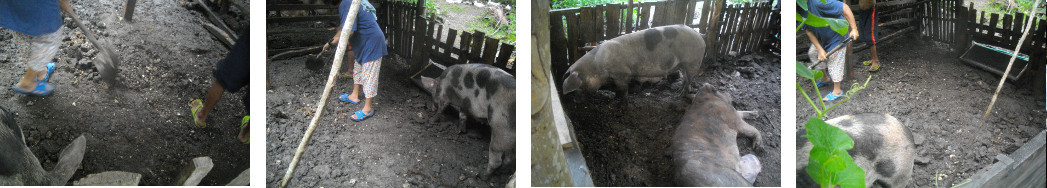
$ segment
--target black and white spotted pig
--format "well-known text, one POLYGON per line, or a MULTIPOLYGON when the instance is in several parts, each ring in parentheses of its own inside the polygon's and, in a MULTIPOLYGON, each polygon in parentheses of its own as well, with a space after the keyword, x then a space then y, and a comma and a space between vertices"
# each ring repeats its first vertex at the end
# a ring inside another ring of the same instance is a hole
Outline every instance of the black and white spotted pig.
POLYGON ((699 89, 698 94, 691 96, 692 103, 685 112, 683 120, 676 130, 672 138, 673 164, 675 168, 675 175, 674 179, 677 186, 709 186, 718 187, 751 186, 761 169, 758 159, 753 154, 740 157, 736 138, 739 134, 752 138, 754 148, 759 148, 762 141, 762 137, 758 130, 744 121, 742 117, 757 113, 752 111, 738 111, 731 105, 733 98, 718 91, 709 84, 703 84, 699 89))
POLYGON ((435 120, 435 116, 440 114, 449 105, 458 109, 460 120, 460 130, 464 130, 466 117, 471 117, 486 122, 491 128, 492 133, 489 151, 489 166, 483 176, 488 176, 503 163, 503 158, 512 158, 507 153, 513 151, 515 144, 515 78, 507 72, 493 66, 484 64, 460 64, 447 67, 440 77, 434 79, 422 77, 423 85, 433 91, 433 99, 437 104, 437 113, 430 120, 435 120))
POLYGON ((693 29, 682 25, 672 25, 651 28, 620 36, 603 42, 587 53, 570 66, 565 75, 565 79, 563 83, 563 93, 567 94, 576 90, 589 91, 595 91, 605 84, 612 83, 618 90, 616 95, 624 100, 629 87, 629 83, 634 80, 642 82, 657 82, 669 75, 682 71, 684 76, 684 90, 687 91, 693 78, 698 75, 705 54, 706 44, 702 35, 693 29))
POLYGON ((60 152, 59 159, 52 172, 48 172, 43 169, 39 161, 26 145, 22 131, 15 121, 14 117, 7 109, 0 107, 0 128, 0 186, 16 186, 33 185, 56 186, 65 185, 75 172, 83 158, 84 153, 86 150, 86 140, 84 136, 78 137, 69 145, 60 152))
MULTIPOLYGON (((865 114, 847 115, 831 119, 826 122, 845 131, 854 141, 854 147, 848 151, 858 166, 866 171, 865 180, 866 187, 905 188, 910 182, 916 153, 912 132, 896 118, 888 114, 866 113, 865 114)), ((797 187, 819 187, 805 171, 808 164, 809 152, 813 146, 804 136, 806 132, 804 128, 796 131, 797 138, 797 156, 796 160, 797 187)))

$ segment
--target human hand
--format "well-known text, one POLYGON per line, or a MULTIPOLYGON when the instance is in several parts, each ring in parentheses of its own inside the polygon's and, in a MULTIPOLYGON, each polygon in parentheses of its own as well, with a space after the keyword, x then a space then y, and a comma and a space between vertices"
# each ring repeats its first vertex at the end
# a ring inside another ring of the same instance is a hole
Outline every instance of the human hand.
POLYGON ((820 49, 818 51, 818 59, 819 63, 821 61, 825 61, 827 58, 826 52, 824 50, 820 49))
POLYGON ((852 30, 852 32, 850 32, 850 35, 851 39, 855 39, 854 40, 858 39, 859 35, 857 31, 858 30, 852 30))

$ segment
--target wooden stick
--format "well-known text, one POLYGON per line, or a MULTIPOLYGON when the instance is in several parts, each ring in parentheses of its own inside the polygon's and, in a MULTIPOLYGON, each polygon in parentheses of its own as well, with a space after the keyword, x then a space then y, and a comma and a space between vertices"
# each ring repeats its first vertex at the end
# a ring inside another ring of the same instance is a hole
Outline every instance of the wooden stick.
MULTIPOLYGON (((1037 14, 1033 13, 1036 10, 1033 8, 1029 10, 1028 18, 1026 21, 1023 35, 1019 40, 1016 48, 1013 53, 1008 65, 1003 74, 996 90, 987 109, 983 115, 983 122, 989 114, 995 102, 1002 87, 1008 76, 1013 64, 1016 59, 1025 40, 1028 35, 1032 25, 1030 21, 1036 20, 1037 14)), ((1039 7, 1040 1, 1035 1, 1033 7, 1039 7)))
POLYGON ((335 83, 337 74, 340 69, 342 63, 348 40, 352 33, 352 26, 355 22, 360 6, 360 0, 353 1, 349 11, 347 14, 347 19, 343 22, 339 37, 337 49, 334 58, 332 67, 330 70, 329 75, 316 111, 304 136, 298 147, 294 156, 281 182, 279 187, 282 188, 286 186, 309 141, 314 131, 321 116, 332 89, 335 83))

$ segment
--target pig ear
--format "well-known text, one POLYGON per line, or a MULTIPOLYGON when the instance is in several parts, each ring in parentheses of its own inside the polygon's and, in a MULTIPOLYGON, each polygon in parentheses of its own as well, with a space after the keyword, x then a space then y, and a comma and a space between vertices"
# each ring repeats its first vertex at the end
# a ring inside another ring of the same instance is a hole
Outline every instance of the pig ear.
POLYGON ((574 91, 578 89, 582 81, 577 72, 573 71, 567 75, 567 77, 563 84, 563 94, 566 94, 574 91))
POLYGON ((74 174, 76 170, 80 165, 84 156, 86 149, 86 139, 84 135, 81 135, 62 150, 59 155, 59 160, 51 172, 51 175, 55 181, 55 185, 64 185, 74 174))
POLYGON ((426 76, 420 76, 421 82, 425 88, 434 88, 436 84, 436 80, 432 78, 424 77, 426 76))

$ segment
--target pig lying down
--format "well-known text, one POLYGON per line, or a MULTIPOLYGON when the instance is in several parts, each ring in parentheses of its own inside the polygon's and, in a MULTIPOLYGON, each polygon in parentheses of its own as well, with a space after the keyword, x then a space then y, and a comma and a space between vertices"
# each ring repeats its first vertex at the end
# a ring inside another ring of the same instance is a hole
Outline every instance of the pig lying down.
POLYGON ((0 186, 22 186, 27 185, 34 186, 39 185, 50 186, 65 185, 72 176, 82 161, 86 148, 86 139, 82 135, 77 138, 68 146, 61 151, 59 155, 59 160, 56 164, 54 169, 50 172, 45 171, 38 160, 26 145, 23 134, 19 126, 15 121, 14 117, 7 109, 0 107, 0 141, 0 186))
MULTIPOLYGON (((907 186, 910 181, 915 157, 915 146, 912 134, 899 120, 888 114, 865 113, 867 114, 847 115, 825 121, 829 124, 842 129, 854 140, 855 146, 848 152, 858 166, 866 171, 865 180, 866 187, 890 187, 903 188, 907 186)), ((797 187, 819 187, 805 171, 808 164, 809 152, 813 146, 804 136, 806 132, 804 128, 797 131, 797 156, 796 160, 797 187)))
POLYGON ((631 81, 648 82, 657 82, 671 74, 675 74, 680 70, 683 74, 683 88, 685 92, 691 87, 690 82, 699 72, 705 53, 706 44, 702 35, 693 29, 682 25, 673 25, 652 28, 631 33, 608 40, 597 46, 571 65, 565 74, 565 79, 563 85, 563 93, 567 94, 576 90, 589 91, 596 91, 602 86, 609 83, 613 84, 617 90, 616 96, 625 102, 625 96, 631 81))
POLYGON ((758 130, 745 122, 742 117, 757 113, 753 111, 737 111, 731 104, 733 98, 716 90, 710 84, 703 84, 696 95, 692 97, 692 103, 685 113, 682 122, 677 128, 672 138, 673 163, 675 175, 674 180, 677 186, 703 186, 724 187, 751 186, 761 169, 760 163, 754 155, 750 154, 740 157, 736 139, 739 134, 752 138, 753 148, 759 149, 762 141, 762 137, 758 130))
POLYGON ((431 123, 435 121, 437 116, 449 105, 459 110, 460 130, 464 131, 466 118, 468 116, 487 123, 491 128, 491 139, 489 151, 489 165, 483 176, 487 177, 502 164, 504 158, 512 158, 512 155, 506 155, 507 152, 512 152, 515 146, 515 80, 512 75, 494 66, 483 64, 461 64, 449 66, 437 79, 422 77, 422 84, 433 91, 433 99, 437 104, 437 113, 429 118, 431 123))

